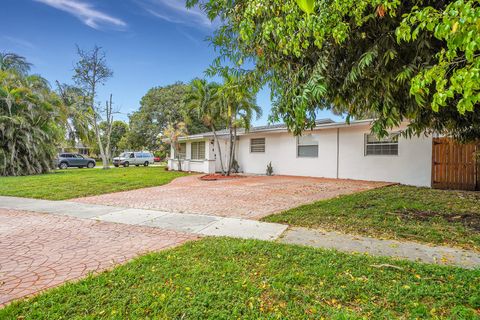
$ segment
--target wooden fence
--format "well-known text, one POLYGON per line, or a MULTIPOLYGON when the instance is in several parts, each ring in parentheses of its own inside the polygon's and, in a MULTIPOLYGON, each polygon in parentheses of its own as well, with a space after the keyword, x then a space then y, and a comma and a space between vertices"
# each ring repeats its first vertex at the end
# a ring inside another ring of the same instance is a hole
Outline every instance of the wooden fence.
POLYGON ((480 186, 480 164, 476 154, 480 149, 480 145, 475 143, 467 144, 460 144, 449 138, 433 138, 432 171, 432 187, 440 189, 479 190, 480 186))

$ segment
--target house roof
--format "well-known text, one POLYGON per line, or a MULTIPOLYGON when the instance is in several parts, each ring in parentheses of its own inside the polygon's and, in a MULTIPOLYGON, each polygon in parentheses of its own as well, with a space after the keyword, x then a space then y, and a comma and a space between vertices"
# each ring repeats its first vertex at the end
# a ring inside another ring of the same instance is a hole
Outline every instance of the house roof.
POLYGON ((64 148, 81 149, 91 149, 91 147, 85 145, 81 142, 76 142, 75 145, 71 146, 73 145, 61 145, 60 148, 64 148))
MULTIPOLYGON (((322 129, 361 125, 370 124, 373 119, 350 121, 349 123, 345 122, 336 122, 328 118, 325 119, 320 119, 315 121, 315 126, 312 130, 322 129)), ((275 124, 269 125, 252 127, 247 132, 242 128, 237 130, 237 135, 239 136, 249 134, 266 132, 288 132, 287 124, 275 124)), ((204 133, 191 135, 184 137, 182 137, 178 140, 182 141, 200 139, 209 138, 213 137, 213 132, 208 132, 204 133)), ((217 136, 224 136, 229 134, 228 129, 216 131, 217 136)), ((167 141, 168 139, 164 140, 167 141)))

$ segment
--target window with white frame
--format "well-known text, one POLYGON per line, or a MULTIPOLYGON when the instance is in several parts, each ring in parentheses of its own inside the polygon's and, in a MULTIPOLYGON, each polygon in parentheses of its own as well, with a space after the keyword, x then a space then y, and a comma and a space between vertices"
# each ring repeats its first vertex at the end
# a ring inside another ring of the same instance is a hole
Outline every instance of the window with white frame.
POLYGON ((297 137, 297 157, 318 157, 318 138, 316 135, 308 134, 309 135, 305 135, 297 137))
POLYGON ((197 142, 192 142, 191 145, 191 159, 194 160, 204 160, 205 158, 205 141, 201 141, 197 142))
POLYGON ((265 138, 253 138, 251 139, 250 140, 250 152, 255 153, 264 153, 265 151, 265 138))
POLYGON ((179 143, 178 146, 178 151, 177 149, 178 157, 178 158, 183 159, 187 158, 186 157, 186 143, 179 143))
POLYGON ((365 156, 376 155, 398 155, 398 133, 390 133, 387 137, 379 138, 374 134, 365 134, 365 156))

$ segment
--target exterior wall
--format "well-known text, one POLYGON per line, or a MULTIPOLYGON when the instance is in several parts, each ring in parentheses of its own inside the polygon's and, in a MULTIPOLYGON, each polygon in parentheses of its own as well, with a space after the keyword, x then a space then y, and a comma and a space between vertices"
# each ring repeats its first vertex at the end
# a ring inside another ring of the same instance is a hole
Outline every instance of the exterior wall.
MULTIPOLYGON (((181 165, 182 171, 187 171, 207 173, 215 173, 215 162, 213 146, 210 139, 200 139, 198 140, 186 141, 186 158, 181 161, 181 165), (191 143, 199 141, 205 141, 205 155, 206 159, 202 160, 191 160, 191 143)), ((176 157, 174 150, 171 147, 170 153, 171 157, 168 161, 168 166, 169 170, 179 170, 178 161, 175 157, 176 157)))
POLYGON ((215 142, 214 149, 214 157, 212 157, 216 160, 215 163, 215 172, 221 172, 222 164, 223 161, 223 166, 225 170, 225 168, 227 163, 228 155, 228 139, 221 137, 223 138, 219 138, 220 152, 218 151, 219 149, 217 142, 215 142), (220 155, 221 155, 222 161, 221 163, 220 159, 220 155))
MULTIPOLYGON (((253 133, 240 136, 237 146, 236 158, 240 166, 240 172, 252 174, 265 174, 268 163, 272 163, 274 174, 349 179, 393 182, 418 186, 431 186, 432 155, 432 136, 426 137, 399 138, 398 155, 394 156, 365 156, 365 135, 371 132, 368 124, 358 124, 347 127, 333 128, 322 128, 304 133, 312 134, 318 143, 318 157, 297 157, 297 138, 290 133, 284 132, 275 132, 253 133), (251 138, 265 138, 265 153, 250 153, 250 142, 251 138)), ((217 144, 212 144, 212 139, 206 139, 206 160, 190 160, 190 150, 191 142, 200 140, 187 141, 187 157, 182 164, 182 170, 210 173, 221 171, 217 144)), ((220 142, 224 166, 227 166, 228 149, 225 138, 221 138, 220 142)), ((177 170, 177 161, 171 159, 168 164, 170 169, 177 170)))
POLYGON ((336 178, 336 130, 318 130, 311 133, 318 139, 318 157, 314 158, 309 158, 297 157, 297 138, 290 133, 279 133, 253 134, 240 137, 238 159, 241 171, 246 173, 265 174, 267 165, 271 160, 274 174, 336 178), (265 138, 265 153, 250 153, 250 138, 265 138))
POLYGON ((413 137, 410 139, 399 137, 399 146, 398 156, 364 156, 364 135, 370 132, 369 127, 349 127, 340 130, 339 167, 339 178, 350 179, 383 181, 394 182, 410 185, 431 187, 432 150, 432 137, 413 137))
POLYGON ((394 182, 410 185, 421 186, 431 186, 432 137, 425 137, 399 138, 399 156, 365 156, 364 144, 365 134, 370 133, 370 127, 366 125, 340 128, 320 129, 309 132, 317 138, 318 144, 318 157, 308 158, 297 157, 297 139, 289 133, 274 133, 252 134, 240 137, 238 160, 241 172, 256 174, 265 174, 267 165, 271 160, 274 174, 304 176, 394 182), (250 153, 250 138, 265 138, 265 153, 250 153), (337 129, 338 131, 338 167, 337 164, 337 129))
MULTIPOLYGON (((227 136, 223 136, 219 137, 220 152, 218 152, 218 145, 216 141, 214 145, 214 150, 213 159, 215 159, 215 172, 221 172, 222 163, 220 160, 220 154, 221 156, 224 170, 227 170, 229 155, 229 137, 227 136)), ((239 149, 239 145, 238 142, 237 142, 235 154, 235 158, 236 158, 238 162, 239 149)))

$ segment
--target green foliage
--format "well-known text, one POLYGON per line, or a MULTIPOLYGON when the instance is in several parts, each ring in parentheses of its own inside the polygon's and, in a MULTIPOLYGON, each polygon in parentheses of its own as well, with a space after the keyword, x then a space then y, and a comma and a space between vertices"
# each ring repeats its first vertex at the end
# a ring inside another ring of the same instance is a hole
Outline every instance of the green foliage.
POLYGON ((0 53, 0 71, 13 71, 21 75, 27 75, 30 70, 31 64, 23 57, 17 54, 8 52, 0 53))
MULTIPOLYGON (((225 60, 241 69, 241 73, 254 80, 257 88, 269 83, 274 101, 272 120, 283 120, 296 134, 313 125, 318 109, 329 109, 355 118, 376 117, 373 129, 377 134, 386 134, 389 129, 409 119, 410 123, 405 135, 420 134, 431 129, 465 140, 480 138, 480 113, 478 105, 479 68, 478 59, 479 9, 478 0, 441 1, 427 0, 400 1, 396 0, 339 0, 333 1, 315 0, 313 14, 305 14, 294 0, 244 0, 234 1, 210 0, 200 5, 210 18, 220 18, 224 23, 216 31, 211 40, 220 54, 207 72, 220 73, 226 68, 221 62, 225 60)), ((188 0, 187 5, 191 6, 200 3, 196 0, 188 0)))
POLYGON ((205 125, 212 131, 217 144, 217 151, 222 174, 225 172, 220 144, 216 134, 216 131, 225 127, 226 117, 223 111, 222 101, 220 93, 220 85, 214 82, 210 83, 203 79, 195 79, 191 81, 187 96, 185 101, 187 109, 194 114, 197 118, 202 120, 205 125))
POLYGON ((80 141, 85 145, 93 145, 95 142, 95 136, 92 137, 93 133, 90 127, 90 121, 92 117, 92 111, 88 104, 90 104, 89 99, 85 93, 81 88, 72 85, 62 84, 57 81, 57 93, 60 98, 67 117, 67 121, 65 121, 66 142, 73 147, 76 143, 80 141))
MULTIPOLYGON (((124 145, 125 141, 124 138, 128 135, 129 129, 128 124, 123 121, 116 120, 112 122, 112 126, 110 140, 110 155, 116 156, 118 152, 122 152, 129 148, 124 145), (123 143, 122 141, 123 138, 123 143)), ((100 130, 101 138, 105 146, 107 145, 106 137, 107 123, 102 121, 99 126, 100 130)))
POLYGON ((109 141, 111 125, 113 120, 112 93, 104 108, 101 103, 96 103, 98 87, 104 85, 108 79, 113 76, 113 71, 107 64, 106 55, 102 48, 95 45, 92 50, 86 51, 81 49, 77 46, 78 61, 75 63, 73 79, 78 86, 82 89, 88 99, 86 100, 88 107, 86 114, 93 130, 100 155, 102 159, 104 169, 109 169, 108 163, 110 158, 109 149, 109 141), (107 123, 106 145, 103 143, 99 126, 102 120, 107 123))
POLYGON ((235 144, 237 133, 237 129, 242 128, 248 131, 254 116, 260 117, 262 113, 261 109, 256 103, 256 90, 250 85, 248 77, 244 77, 234 69, 223 72, 223 84, 209 83, 205 80, 195 79, 191 82, 189 91, 185 100, 188 110, 193 111, 214 134, 221 163, 222 172, 228 175, 232 172, 238 172, 238 164, 234 158, 235 152, 235 144), (223 162, 219 142, 216 136, 216 129, 226 127, 229 132, 229 153, 226 170, 224 170, 223 162))
POLYGON ((391 186, 317 202, 289 210, 265 218, 266 221, 284 223, 291 225, 317 228, 376 237, 395 239, 404 239, 429 243, 438 245, 442 244, 458 246, 470 249, 480 250, 480 194, 473 192, 447 191, 405 186, 391 186))
POLYGON ((62 138, 64 125, 66 118, 63 107, 59 98, 50 88, 46 80, 37 75, 27 75, 29 64, 21 57, 9 53, 10 57, 0 54, 0 176, 12 176, 45 173, 53 167, 56 150, 56 145, 62 138))
POLYGON ((267 164, 266 175, 268 176, 272 176, 273 174, 273 167, 271 162, 269 162, 268 166, 267 164))
POLYGON ((118 168, 109 170, 87 169, 77 169, 57 170, 52 173, 24 177, 0 177, 0 195, 53 200, 62 200, 130 190, 149 187, 158 186, 169 183, 174 179, 185 175, 184 173, 172 172, 167 172, 164 167, 151 166, 149 167, 140 167, 118 168))
POLYGON ((189 133, 193 134, 209 131, 209 128, 203 124, 202 120, 186 108, 185 101, 189 89, 188 85, 179 82, 174 84, 163 87, 155 87, 149 90, 142 98, 140 102, 140 109, 129 116, 129 120, 130 130, 128 134, 128 145, 133 149, 147 149, 153 151, 161 149, 162 142, 158 138, 158 134, 164 130, 169 123, 185 122, 188 128, 189 133))
POLYGON ((95 100, 97 92, 99 86, 104 85, 107 80, 113 76, 113 71, 107 66, 106 55, 102 48, 95 45, 90 51, 84 50, 77 46, 78 61, 75 63, 73 81, 87 93, 90 98, 89 102, 92 109, 95 109, 95 100))
POLYGON ((178 162, 178 171, 182 171, 182 159, 179 152, 180 144, 180 138, 186 137, 188 133, 187 128, 184 122, 179 122, 175 123, 169 123, 162 133, 162 138, 167 138, 173 150, 175 156, 178 162))
POLYGON ((190 115, 202 121, 204 125, 213 130, 221 129, 225 127, 225 118, 221 111, 221 101, 219 92, 220 88, 220 85, 214 82, 208 82, 203 79, 193 79, 190 84, 185 99, 186 109, 190 115))
POLYGON ((310 14, 314 12, 314 0, 296 0, 298 5, 305 13, 310 14))
POLYGON ((429 102, 433 110, 438 111, 447 105, 454 104, 461 114, 474 111, 474 107, 478 107, 480 99, 480 10, 479 0, 457 0, 449 3, 445 8, 437 9, 432 7, 418 8, 405 16, 396 33, 399 40, 408 41, 415 41, 422 32, 432 33, 436 38, 446 43, 436 55, 436 63, 430 68, 421 70, 412 80, 410 92, 416 98, 418 103, 424 106, 429 102))
POLYGON ((111 138, 110 145, 112 150, 111 154, 113 155, 115 153, 120 150, 119 147, 119 143, 128 132, 129 128, 128 124, 122 121, 118 120, 114 121, 113 121, 112 125, 111 138))
POLYGON ((0 310, 0 318, 7 319, 229 319, 453 319, 478 319, 480 288, 480 270, 468 270, 358 255, 347 254, 332 250, 323 250, 264 241, 245 240, 222 238, 210 238, 188 243, 177 248, 149 254, 117 268, 74 283, 69 283, 28 300, 19 301, 0 310), (380 265, 392 265, 396 267, 380 267, 380 265))
POLYGON ((248 78, 234 72, 231 71, 223 73, 224 81, 218 91, 220 102, 220 112, 226 121, 226 125, 229 132, 229 154, 226 174, 228 175, 232 172, 238 172, 239 168, 238 164, 235 158, 237 141, 237 131, 240 127, 247 131, 249 130, 254 116, 258 119, 262 114, 262 109, 256 103, 256 90, 250 84, 248 78))

